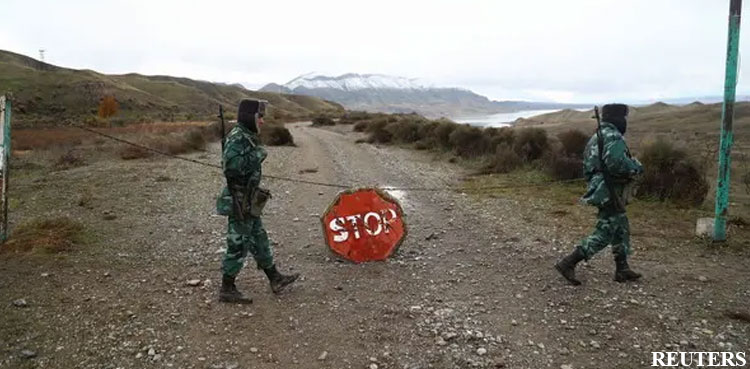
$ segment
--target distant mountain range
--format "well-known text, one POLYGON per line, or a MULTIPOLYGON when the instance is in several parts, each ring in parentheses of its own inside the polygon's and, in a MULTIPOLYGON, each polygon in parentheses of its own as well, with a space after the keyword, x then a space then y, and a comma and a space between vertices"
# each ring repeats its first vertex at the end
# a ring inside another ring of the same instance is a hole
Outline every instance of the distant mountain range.
POLYGON ((313 96, 339 103, 348 109, 392 113, 403 113, 416 112, 429 117, 448 116, 446 117, 481 115, 528 110, 575 108, 588 107, 588 104, 566 104, 543 102, 511 101, 494 101, 466 89, 456 88, 436 87, 423 83, 416 79, 376 74, 357 74, 351 73, 335 77, 313 74, 302 75, 282 85, 271 83, 263 87, 259 91, 313 96))
POLYGON ((303 120, 321 114, 340 114, 344 111, 341 105, 310 96, 288 95, 251 91, 238 84, 224 84, 167 76, 149 76, 137 74, 109 75, 89 70, 77 70, 51 65, 23 55, 0 50, 0 94, 11 93, 14 106, 13 125, 35 126, 40 125, 56 125, 79 122, 95 118, 101 97, 108 95, 114 96, 120 108, 113 119, 121 122, 159 120, 214 120, 220 104, 227 110, 227 117, 231 119, 240 100, 244 98, 257 98, 269 100, 271 107, 268 118, 280 121, 303 120))

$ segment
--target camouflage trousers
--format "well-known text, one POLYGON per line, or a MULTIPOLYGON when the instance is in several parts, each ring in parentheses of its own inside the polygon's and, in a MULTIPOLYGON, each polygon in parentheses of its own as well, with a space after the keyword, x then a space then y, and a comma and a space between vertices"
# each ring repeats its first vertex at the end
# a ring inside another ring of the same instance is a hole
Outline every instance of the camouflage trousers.
POLYGON ((607 246, 612 244, 612 250, 614 254, 624 253, 626 255, 630 253, 630 239, 629 222, 626 213, 622 212, 618 212, 607 208, 600 208, 597 217, 597 221, 594 231, 590 235, 583 239, 578 246, 587 260, 607 246))
POLYGON ((225 275, 231 276, 235 276, 239 273, 243 266, 248 253, 252 255, 259 269, 266 269, 273 266, 273 258, 268 236, 263 226, 261 218, 257 217, 249 217, 245 220, 241 220, 232 215, 228 215, 227 248, 222 264, 222 270, 225 275))

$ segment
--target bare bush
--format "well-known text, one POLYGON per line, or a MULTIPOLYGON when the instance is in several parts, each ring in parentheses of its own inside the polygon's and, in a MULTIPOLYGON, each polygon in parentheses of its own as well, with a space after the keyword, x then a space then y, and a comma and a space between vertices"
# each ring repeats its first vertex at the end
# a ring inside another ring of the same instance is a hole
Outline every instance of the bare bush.
POLYGON ((561 144, 563 153, 575 157, 582 158, 589 138, 586 134, 579 130, 575 130, 571 129, 561 133, 557 137, 561 144))
POLYGON ((558 180, 568 180, 572 179, 583 178, 583 161, 581 156, 573 155, 567 152, 566 148, 562 147, 558 149, 547 151, 542 158, 542 162, 544 170, 551 178, 558 180))
POLYGON ((124 160, 130 160, 146 158, 152 156, 152 152, 142 148, 130 145, 124 145, 119 151, 119 156, 124 160))
POLYGON ((287 128, 280 124, 266 124, 261 130, 260 137, 263 144, 271 146, 295 146, 292 134, 287 128))
POLYGON ((644 146, 641 158, 645 171, 642 177, 637 182, 637 197, 642 198, 662 200, 670 200, 681 205, 698 206, 703 202, 708 192, 709 186, 705 179, 701 168, 690 159, 685 151, 677 148, 671 143, 660 138, 651 144, 644 146))
POLYGON ((542 157, 542 156, 549 147, 549 143, 546 131, 539 128, 523 128, 516 133, 513 147, 517 154, 526 162, 531 162, 542 157))
POLYGON ((450 134, 449 139, 450 144, 458 156, 466 158, 474 158, 489 153, 490 147, 490 141, 489 137, 485 135, 482 129, 467 125, 462 125, 458 127, 450 134))
POLYGON ((508 173, 520 167, 523 163, 521 158, 509 145, 499 145, 497 150, 490 163, 487 169, 489 172, 498 173, 508 173))
POLYGON ((320 115, 313 118, 312 123, 313 126, 332 126, 336 124, 334 120, 330 117, 325 115, 320 115))
POLYGON ((85 160, 82 156, 71 149, 72 150, 68 150, 60 156, 55 164, 56 168, 65 169, 82 166, 86 164, 85 160))

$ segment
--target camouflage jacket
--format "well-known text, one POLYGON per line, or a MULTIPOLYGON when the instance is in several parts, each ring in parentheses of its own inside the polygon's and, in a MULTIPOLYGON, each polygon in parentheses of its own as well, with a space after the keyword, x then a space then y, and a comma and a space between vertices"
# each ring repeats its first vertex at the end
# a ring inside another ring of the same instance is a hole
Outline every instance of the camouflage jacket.
MULTIPOLYGON (((604 147, 602 154, 609 175, 612 179, 614 190, 623 203, 627 203, 627 199, 623 199, 628 186, 636 177, 644 171, 640 162, 632 157, 623 136, 612 123, 601 122, 601 131, 604 147)), ((596 132, 589 140, 585 149, 583 167, 585 177, 588 183, 587 191, 581 198, 582 202, 593 206, 602 207, 614 205, 601 170, 601 162, 599 157, 598 138, 596 132)))
POLYGON ((260 185, 261 177, 261 165, 267 156, 267 152, 261 145, 257 134, 238 123, 230 132, 225 139, 225 145, 222 158, 223 170, 227 184, 223 189, 217 200, 217 212, 222 215, 229 215, 232 211, 232 193, 240 192, 247 196, 260 185))

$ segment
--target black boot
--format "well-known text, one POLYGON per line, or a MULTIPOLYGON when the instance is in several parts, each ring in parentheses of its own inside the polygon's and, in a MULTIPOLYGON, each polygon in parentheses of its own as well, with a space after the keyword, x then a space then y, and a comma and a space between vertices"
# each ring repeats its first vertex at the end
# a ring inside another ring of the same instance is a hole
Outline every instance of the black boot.
POLYGON ((618 282, 622 282, 633 281, 639 279, 642 275, 630 269, 627 260, 627 254, 616 253, 615 256, 615 260, 616 270, 614 276, 614 280, 618 282))
POLYGON ((273 293, 278 294, 289 285, 296 281, 300 275, 296 273, 289 275, 284 275, 277 271, 275 264, 269 268, 264 270, 269 280, 273 293))
POLYGON ((585 259, 584 255, 580 250, 580 248, 576 247, 573 252, 558 262, 555 267, 560 274, 573 285, 579 285, 582 283, 575 277, 575 268, 577 264, 581 261, 585 259))
POLYGON ((222 280, 222 284, 219 293, 219 302, 242 304, 250 304, 254 301, 250 298, 245 296, 237 290, 235 283, 235 277, 231 276, 223 275, 222 280))

